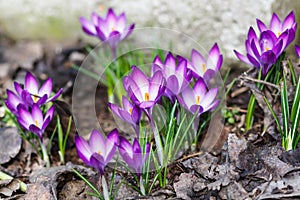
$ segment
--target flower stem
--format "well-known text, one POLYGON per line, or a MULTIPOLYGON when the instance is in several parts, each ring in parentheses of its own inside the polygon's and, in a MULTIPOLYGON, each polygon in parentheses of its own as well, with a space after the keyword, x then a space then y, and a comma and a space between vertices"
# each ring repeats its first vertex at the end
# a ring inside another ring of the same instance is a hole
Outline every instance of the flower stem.
POLYGON ((45 146, 41 140, 39 139, 38 139, 42 153, 43 160, 46 162, 46 166, 47 168, 50 167, 50 160, 48 155, 47 150, 45 146))
POLYGON ((163 149, 160 136, 156 126, 155 125, 154 121, 150 118, 150 122, 153 132, 156 146, 157 150, 158 156, 161 166, 163 166, 164 163, 163 158, 164 156, 163 149))
POLYGON ((142 176, 140 176, 140 190, 143 196, 144 194, 145 196, 145 191, 144 184, 142 176))
POLYGON ((104 197, 105 200, 110 200, 109 195, 107 183, 105 178, 104 175, 101 175, 100 178, 102 182, 103 193, 104 197))

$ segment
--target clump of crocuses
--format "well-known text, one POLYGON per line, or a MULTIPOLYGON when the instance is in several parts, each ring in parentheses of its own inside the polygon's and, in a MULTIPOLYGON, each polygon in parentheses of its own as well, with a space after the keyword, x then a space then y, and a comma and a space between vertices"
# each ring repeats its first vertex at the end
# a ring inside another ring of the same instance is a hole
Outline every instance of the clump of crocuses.
POLYGON ((110 8, 107 13, 106 17, 104 18, 100 17, 99 15, 94 12, 91 15, 91 19, 90 21, 84 18, 85 17, 80 17, 80 22, 82 26, 83 31, 89 35, 97 37, 102 41, 108 43, 111 48, 113 56, 113 58, 116 58, 116 49, 119 42, 120 42, 129 36, 134 28, 134 24, 132 24, 128 27, 126 27, 126 18, 125 13, 121 13, 119 16, 115 14, 114 9, 110 8))
POLYGON ((54 113, 54 107, 53 105, 49 107, 48 103, 52 102, 59 97, 62 92, 62 88, 55 94, 51 97, 53 83, 50 78, 45 81, 40 87, 37 79, 29 72, 27 72, 25 77, 25 81, 23 87, 19 82, 14 82, 15 92, 7 89, 7 99, 4 101, 7 107, 15 116, 17 121, 26 132, 21 131, 21 136, 27 140, 31 138, 28 134, 32 133, 37 136, 38 141, 43 155, 43 158, 46 162, 49 167, 50 163, 43 139, 43 134, 53 117, 54 113))
POLYGON ((294 11, 293 11, 281 22, 278 16, 274 13, 270 22, 270 28, 267 27, 261 20, 257 19, 257 25, 260 31, 258 35, 257 35, 252 27, 249 28, 248 34, 248 38, 245 42, 246 52, 246 56, 242 55, 242 54, 235 50, 234 51, 237 57, 242 61, 251 66, 261 69, 263 79, 269 71, 289 44, 294 40, 297 26, 295 19, 294 11))

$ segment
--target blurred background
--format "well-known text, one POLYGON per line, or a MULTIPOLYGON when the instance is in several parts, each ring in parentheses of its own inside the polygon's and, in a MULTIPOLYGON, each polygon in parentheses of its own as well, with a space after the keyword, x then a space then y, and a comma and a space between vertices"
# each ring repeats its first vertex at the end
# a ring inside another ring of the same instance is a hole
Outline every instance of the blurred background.
MULTIPOLYGON (((172 1, 166 0, 141 0, 143 1, 129 0, 124 1, 116 0, 105 1, 103 0, 53 0, 49 1, 35 0, 14 0, 6 1, 2 0, 0 3, 0 32, 4 33, 16 41, 23 40, 38 40, 62 44, 69 44, 74 43, 80 39, 95 44, 99 42, 96 38, 92 38, 85 35, 82 31, 78 18, 82 16, 89 18, 92 11, 95 11, 102 16, 106 16, 106 12, 109 7, 114 8, 117 14, 125 12, 127 16, 128 23, 135 23, 137 28, 150 27, 159 27, 172 29, 187 34, 205 48, 208 49, 217 41, 225 58, 225 63, 229 64, 233 62, 238 62, 233 52, 234 48, 244 53, 244 43, 249 27, 253 25, 256 29, 256 18, 260 19, 268 25, 273 12, 276 12, 282 20, 293 8, 296 11, 298 24, 300 19, 300 0, 250 0, 246 1, 234 0, 176 0, 172 1)), ((299 27, 296 41, 299 45, 299 27)), ((167 40, 170 38, 161 38, 167 40)))

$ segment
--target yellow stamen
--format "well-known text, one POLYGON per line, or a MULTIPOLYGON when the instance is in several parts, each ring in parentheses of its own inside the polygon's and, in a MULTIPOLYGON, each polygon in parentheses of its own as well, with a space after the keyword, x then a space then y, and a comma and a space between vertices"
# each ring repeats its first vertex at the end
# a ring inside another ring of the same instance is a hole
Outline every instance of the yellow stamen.
POLYGON ((38 120, 35 120, 35 124, 38 128, 39 126, 38 120))
POLYGON ((34 93, 33 98, 34 103, 36 103, 38 100, 38 98, 36 94, 35 95, 34 93))
POLYGON ((207 69, 206 64, 203 63, 202 65, 202 69, 203 73, 205 73, 207 69))
POLYGON ((270 49, 267 47, 264 49, 267 51, 270 49))
POLYGON ((112 26, 111 31, 115 31, 115 28, 113 27, 112 26))
POLYGON ((196 97, 196 105, 200 105, 200 101, 201 99, 199 95, 196 97))
POLYGON ((132 108, 131 108, 128 110, 131 115, 132 113, 132 108))
POLYGON ((146 92, 144 96, 145 101, 149 101, 150 99, 149 93, 146 92))
POLYGON ((101 155, 101 151, 99 149, 97 153, 97 154, 101 155))
POLYGON ((277 34, 279 37, 281 34, 280 30, 277 34))

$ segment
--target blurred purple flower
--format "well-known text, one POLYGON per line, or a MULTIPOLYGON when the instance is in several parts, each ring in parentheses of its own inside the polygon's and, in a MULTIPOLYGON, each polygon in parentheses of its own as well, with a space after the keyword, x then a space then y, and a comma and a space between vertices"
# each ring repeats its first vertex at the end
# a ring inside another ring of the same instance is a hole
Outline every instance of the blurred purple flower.
POLYGON ((219 104, 219 100, 215 100, 218 92, 218 88, 214 88, 210 89, 207 92, 207 87, 203 79, 199 78, 195 84, 193 88, 188 87, 183 90, 182 93, 182 98, 178 98, 179 103, 182 105, 192 113, 194 113, 198 111, 198 115, 205 112, 213 109, 219 104))
POLYGON ((253 28, 251 26, 248 32, 248 38, 245 43, 246 51, 246 56, 242 55, 238 51, 234 50, 235 53, 239 60, 240 60, 252 66, 263 69, 262 70, 262 76, 265 77, 265 76, 272 66, 277 60, 280 55, 281 55, 282 51, 283 42, 284 38, 288 37, 288 36, 287 32, 282 33, 280 39, 277 39, 275 35, 272 31, 268 30, 265 31, 260 34, 260 38, 258 39, 256 34, 253 28))
POLYGON ((24 88, 22 88, 20 84, 16 82, 14 82, 14 86, 16 91, 16 93, 12 92, 11 90, 7 90, 7 93, 8 97, 5 103, 12 113, 16 114, 18 105, 23 103, 25 107, 29 107, 33 106, 33 104, 41 105, 55 100, 62 93, 62 89, 59 90, 54 96, 50 97, 50 96, 52 92, 52 81, 50 78, 45 81, 43 85, 42 85, 39 90, 39 85, 37 79, 29 72, 27 72, 25 78, 24 88))
POLYGON ((194 77, 197 78, 201 77, 206 81, 207 81, 214 77, 216 73, 220 70, 223 61, 223 57, 220 53, 219 47, 218 47, 217 43, 215 43, 209 52, 208 57, 207 59, 204 58, 201 53, 194 49, 192 50, 191 57, 191 64, 187 65, 193 72, 194 77))
POLYGON ((20 106, 18 107, 18 111, 17 120, 22 127, 27 130, 30 131, 38 136, 41 142, 43 138, 43 134, 53 117, 54 111, 54 106, 51 106, 47 112, 46 111, 45 118, 38 104, 33 104, 31 111, 27 110, 24 106, 20 106))
POLYGON ((121 119, 126 122, 127 122, 132 125, 138 135, 139 135, 139 124, 141 117, 142 112, 140 108, 138 106, 131 104, 125 96, 123 96, 122 99, 123 108, 121 108, 118 106, 109 102, 108 105, 112 112, 116 115, 121 119))
POLYGON ((108 42, 111 47, 115 49, 118 44, 118 43, 128 37, 134 28, 134 24, 131 24, 127 29, 126 24, 126 18, 125 13, 121 13, 121 15, 117 16, 112 8, 110 8, 107 13, 106 17, 102 18, 94 12, 92 13, 91 17, 91 21, 88 20, 83 17, 80 17, 80 22, 82 26, 83 31, 88 34, 93 36, 97 36, 101 41, 108 42))
POLYGON ((261 20, 257 19, 257 25, 261 33, 262 32, 269 30, 273 32, 278 39, 283 39, 283 47, 282 45, 283 50, 282 51, 294 40, 296 34, 297 24, 295 20, 295 14, 292 10, 284 20, 282 23, 278 16, 274 13, 273 14, 270 23, 270 28, 268 29, 267 27, 261 20), (289 36, 282 36, 282 33, 285 33, 289 36))
POLYGON ((126 162, 129 167, 133 169, 135 173, 139 176, 141 175, 143 166, 145 162, 149 155, 150 149, 150 145, 148 142, 146 143, 145 152, 143 153, 139 142, 137 138, 135 138, 132 145, 131 145, 129 141, 123 137, 120 136, 119 152, 124 161, 126 162))
POLYGON ((298 57, 300 58, 300 46, 296 45, 295 46, 295 50, 298 57))
POLYGON ((96 130, 93 130, 90 137, 88 142, 82 137, 77 135, 76 137, 75 135, 75 143, 77 151, 78 156, 88 165, 98 170, 101 175, 105 174, 104 173, 104 169, 113 157, 115 153, 119 138, 117 129, 114 129, 108 134, 106 140, 103 135, 103 134, 96 130))
POLYGON ((18 106, 22 105, 27 109, 26 103, 25 103, 21 97, 17 95, 13 92, 11 90, 7 89, 6 94, 7 92, 7 100, 6 98, 5 103, 7 107, 14 115, 18 116, 18 106))
POLYGON ((161 71, 158 71, 154 73, 152 77, 148 78, 142 71, 135 66, 132 66, 132 72, 129 76, 124 77, 123 82, 124 87, 128 95, 134 104, 138 105, 141 109, 148 109, 152 108, 164 93, 165 89, 165 81, 161 71))
POLYGON ((187 60, 181 57, 181 59, 178 59, 178 65, 175 58, 170 52, 169 52, 165 59, 164 64, 159 57, 160 56, 156 56, 153 62, 152 70, 152 74, 155 74, 157 71, 161 71, 166 81, 166 87, 165 94, 172 100, 174 100, 173 97, 179 94, 184 88, 188 86, 192 77, 191 74, 187 68, 187 60))

